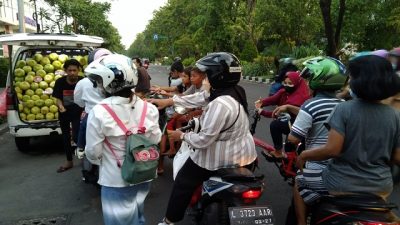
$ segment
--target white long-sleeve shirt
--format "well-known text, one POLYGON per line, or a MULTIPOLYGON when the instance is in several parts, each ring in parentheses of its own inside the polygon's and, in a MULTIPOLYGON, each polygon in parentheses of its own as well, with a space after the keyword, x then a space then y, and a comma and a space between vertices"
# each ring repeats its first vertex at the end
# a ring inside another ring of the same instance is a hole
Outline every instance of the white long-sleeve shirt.
POLYGON ((203 106, 207 104, 200 119, 201 129, 199 133, 190 132, 184 135, 184 140, 196 150, 190 156, 193 161, 201 167, 210 170, 216 170, 222 168, 244 166, 250 164, 256 159, 257 155, 253 138, 249 130, 249 121, 246 113, 243 108, 236 100, 229 96, 220 96, 208 104, 208 96, 206 91, 182 97, 177 96, 173 98, 175 104, 188 108, 203 106), (222 130, 229 128, 226 132, 222 130), (230 127, 233 123, 234 125, 230 127))
MULTIPOLYGON (((94 162, 100 159, 100 170, 98 183, 103 186, 116 187, 121 187, 130 186, 121 178, 121 170, 117 165, 117 161, 109 148, 104 142, 105 138, 109 141, 122 165, 124 159, 126 138, 124 133, 111 116, 100 104, 106 103, 110 106, 127 128, 137 127, 139 123, 143 109, 144 101, 134 95, 132 102, 130 103, 128 98, 116 97, 110 97, 104 100, 99 104, 94 107, 88 118, 86 136, 86 147, 85 152, 89 161, 94 162)), ((162 134, 158 124, 159 114, 157 108, 148 102, 147 107, 148 107, 144 125, 146 127, 145 136, 154 141, 154 145, 160 142, 162 134)))
POLYGON ((174 105, 183 107, 184 108, 196 108, 203 107, 207 106, 207 105, 209 101, 208 101, 210 94, 208 91, 202 90, 204 91, 194 93, 189 95, 183 96, 174 95, 173 98, 174 105))
POLYGON ((93 85, 92 81, 89 80, 89 78, 83 78, 77 83, 75 88, 74 91, 74 100, 75 104, 76 104, 83 108, 84 106, 86 114, 87 113, 89 113, 93 107, 105 98, 101 92, 99 88, 94 88, 93 85))

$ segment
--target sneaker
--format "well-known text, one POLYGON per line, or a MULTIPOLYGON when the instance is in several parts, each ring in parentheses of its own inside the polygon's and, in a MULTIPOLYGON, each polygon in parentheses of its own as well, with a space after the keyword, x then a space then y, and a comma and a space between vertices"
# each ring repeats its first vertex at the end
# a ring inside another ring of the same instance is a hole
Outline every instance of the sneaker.
POLYGON ((167 223, 165 217, 161 223, 158 223, 158 225, 174 225, 174 223, 167 223))
POLYGON ((85 152, 83 148, 78 148, 80 147, 76 148, 75 152, 75 156, 76 155, 78 159, 83 159, 85 155, 85 152))

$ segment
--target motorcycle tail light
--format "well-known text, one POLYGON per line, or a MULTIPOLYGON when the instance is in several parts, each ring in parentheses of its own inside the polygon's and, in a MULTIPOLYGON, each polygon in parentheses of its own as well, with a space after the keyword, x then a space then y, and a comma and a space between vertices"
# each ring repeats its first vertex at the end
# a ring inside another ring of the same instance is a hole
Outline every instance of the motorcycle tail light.
POLYGON ((249 190, 247 191, 242 193, 242 198, 245 199, 258 199, 261 195, 262 191, 260 190, 249 190))
POLYGON ((400 222, 392 222, 388 223, 386 222, 364 222, 360 221, 358 222, 354 222, 353 225, 400 225, 400 222))

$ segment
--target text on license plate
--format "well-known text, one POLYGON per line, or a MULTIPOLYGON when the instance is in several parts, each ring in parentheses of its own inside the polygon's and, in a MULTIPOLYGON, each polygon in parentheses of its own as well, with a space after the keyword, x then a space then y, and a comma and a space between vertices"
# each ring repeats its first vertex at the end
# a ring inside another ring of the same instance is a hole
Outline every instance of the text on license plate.
POLYGON ((242 225, 246 224, 251 225, 255 224, 260 225, 273 225, 274 220, 273 218, 273 214, 271 208, 268 206, 255 206, 253 207, 231 207, 227 210, 229 210, 230 224, 233 225, 242 225))

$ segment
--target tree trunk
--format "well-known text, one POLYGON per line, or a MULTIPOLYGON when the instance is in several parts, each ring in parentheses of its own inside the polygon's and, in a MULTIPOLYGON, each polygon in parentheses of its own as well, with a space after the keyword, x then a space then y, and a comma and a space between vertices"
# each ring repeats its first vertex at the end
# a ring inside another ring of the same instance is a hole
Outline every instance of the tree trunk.
POLYGON ((345 11, 346 7, 345 0, 340 0, 339 11, 338 15, 338 19, 336 27, 335 36, 335 40, 336 46, 339 46, 340 42, 340 36, 343 23, 345 11))
POLYGON ((325 29, 325 33, 327 40, 327 45, 326 54, 331 57, 338 58, 338 46, 340 46, 340 37, 341 31, 343 24, 346 7, 346 0, 340 0, 339 7, 338 17, 335 30, 333 29, 334 25, 332 24, 331 13, 331 8, 332 0, 320 0, 320 6, 324 23, 325 29))
POLYGON ((334 35, 333 27, 331 17, 331 6, 332 0, 320 0, 320 6, 324 23, 325 29, 325 33, 327 40, 327 46, 326 53, 328 56, 335 57, 336 55, 336 51, 337 47, 335 42, 334 35))

